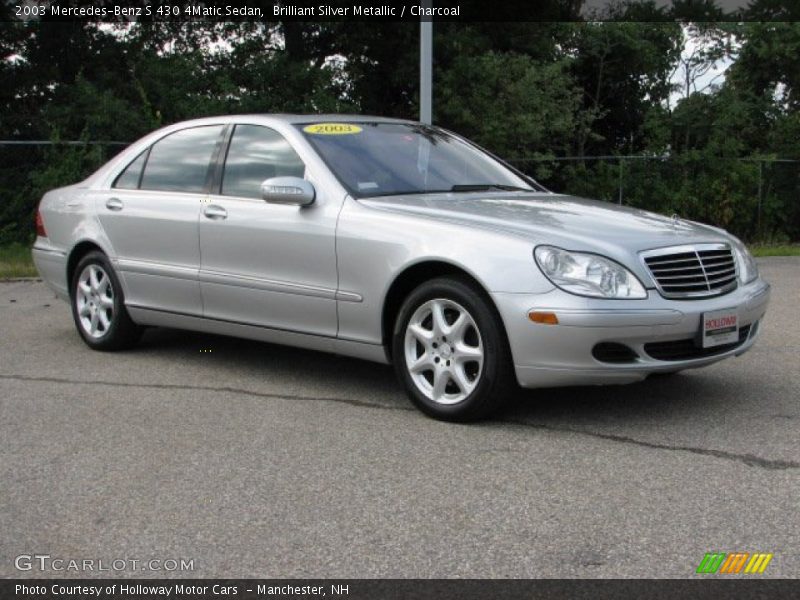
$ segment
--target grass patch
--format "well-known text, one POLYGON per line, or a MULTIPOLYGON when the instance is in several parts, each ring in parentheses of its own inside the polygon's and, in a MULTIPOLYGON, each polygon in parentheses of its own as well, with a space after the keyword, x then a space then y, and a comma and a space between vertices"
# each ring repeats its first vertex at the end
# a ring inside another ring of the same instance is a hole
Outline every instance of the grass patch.
POLYGON ((4 246, 0 246, 0 279, 27 277, 34 277, 38 275, 32 260, 30 247, 23 244, 15 243, 4 246))
POLYGON ((749 248, 752 254, 757 257, 784 256, 796 256, 800 255, 800 245, 754 245, 749 248))

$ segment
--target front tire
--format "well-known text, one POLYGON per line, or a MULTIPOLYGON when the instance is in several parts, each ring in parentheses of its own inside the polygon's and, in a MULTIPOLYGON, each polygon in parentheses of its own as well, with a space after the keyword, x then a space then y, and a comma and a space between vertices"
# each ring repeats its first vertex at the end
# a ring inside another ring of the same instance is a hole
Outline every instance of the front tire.
POLYGON ((446 421, 474 421, 485 417, 500 408, 516 388, 511 356, 501 319, 492 305, 476 287, 464 280, 446 277, 423 283, 407 297, 398 314, 393 333, 393 362, 398 376, 415 406, 429 416, 446 421))
POLYGON ((107 257, 99 251, 93 251, 86 254, 78 263, 73 274, 70 297, 73 316, 77 330, 86 344, 94 350, 108 351, 129 348, 138 341, 141 330, 130 318, 125 307, 123 291, 119 281, 107 257))

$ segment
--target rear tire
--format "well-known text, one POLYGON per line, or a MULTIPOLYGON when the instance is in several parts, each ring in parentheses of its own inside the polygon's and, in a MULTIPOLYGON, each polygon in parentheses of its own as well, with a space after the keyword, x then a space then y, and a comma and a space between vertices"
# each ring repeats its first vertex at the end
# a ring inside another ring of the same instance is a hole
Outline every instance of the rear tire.
POLYGON ((70 290, 70 297, 73 317, 78 331, 85 343, 94 350, 109 351, 124 349, 133 346, 139 339, 142 329, 132 321, 126 309, 122 287, 107 257, 102 252, 93 251, 86 254, 78 263, 73 274, 70 290))
POLYGON ((491 303, 482 292, 468 281, 452 277, 441 277, 422 284, 406 298, 397 316, 392 339, 393 359, 395 370, 414 405, 427 415, 440 420, 465 422, 482 419, 500 408, 516 388, 513 364, 502 321, 491 303))

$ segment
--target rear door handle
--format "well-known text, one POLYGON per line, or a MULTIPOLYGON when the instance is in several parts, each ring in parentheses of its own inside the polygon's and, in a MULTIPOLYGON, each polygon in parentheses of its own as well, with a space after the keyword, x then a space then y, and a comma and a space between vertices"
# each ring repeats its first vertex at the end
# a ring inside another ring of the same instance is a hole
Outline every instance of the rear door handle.
POLYGON ((223 207, 216 205, 209 205, 204 207, 203 214, 208 218, 215 220, 221 220, 227 218, 227 211, 223 207))
POLYGON ((106 201, 105 205, 107 209, 115 211, 119 211, 123 209, 123 205, 122 201, 118 198, 111 198, 106 201))

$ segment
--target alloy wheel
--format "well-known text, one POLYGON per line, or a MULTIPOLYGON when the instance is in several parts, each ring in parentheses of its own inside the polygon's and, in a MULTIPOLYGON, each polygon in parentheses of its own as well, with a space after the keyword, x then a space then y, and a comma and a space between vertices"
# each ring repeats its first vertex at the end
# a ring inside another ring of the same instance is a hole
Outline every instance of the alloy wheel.
POLYGON ((428 301, 419 306, 410 318, 406 327, 404 344, 406 367, 416 387, 428 398, 439 404, 456 404, 466 399, 478 384, 483 370, 484 350, 480 332, 473 317, 463 306, 449 299, 437 298, 428 301))
POLYGON ((113 324, 114 316, 114 290, 110 279, 103 267, 97 264, 89 264, 83 270, 78 279, 75 300, 80 324, 85 333, 95 339, 101 338, 107 334, 113 324))

